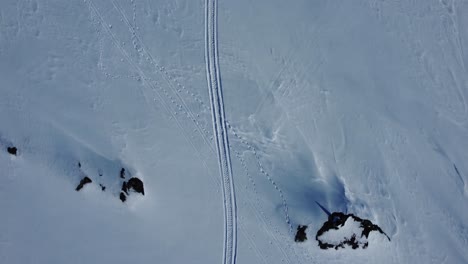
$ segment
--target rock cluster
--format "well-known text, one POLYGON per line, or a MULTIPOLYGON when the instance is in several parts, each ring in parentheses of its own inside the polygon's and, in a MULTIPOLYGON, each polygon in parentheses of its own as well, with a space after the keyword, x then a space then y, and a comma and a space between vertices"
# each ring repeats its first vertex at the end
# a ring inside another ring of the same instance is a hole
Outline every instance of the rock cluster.
POLYGON ((143 183, 139 178, 133 177, 128 180, 129 181, 124 181, 122 185, 120 196, 119 198, 120 198, 122 202, 125 202, 126 198, 129 194, 129 191, 132 191, 144 195, 144 187, 143 183))
MULTIPOLYGON (((111 186, 110 193, 116 193, 113 191, 118 191, 118 198, 123 202, 125 202, 131 193, 139 193, 143 195, 145 194, 144 185, 142 180, 136 177, 131 177, 130 179, 126 180, 128 173, 125 168, 121 168, 118 177, 111 179, 111 181, 122 181, 122 186, 119 192, 117 188, 117 190, 112 190, 112 183, 109 185, 111 186)), ((76 191, 80 191, 85 185, 94 182, 88 175, 89 175, 82 170, 82 166, 81 162, 78 162, 78 166, 79 172, 82 176, 81 180, 76 188, 76 191)), ((99 178, 95 177, 94 180, 96 180, 99 186, 102 191, 106 191, 107 187, 102 183, 103 178, 103 172, 99 168, 98 172, 99 178)))
POLYGON ((371 232, 377 232, 385 236, 390 240, 390 239, 382 230, 379 226, 374 224, 369 220, 360 218, 352 214, 346 214, 339 212, 335 212, 329 215, 328 219, 318 231, 316 235, 316 239, 320 248, 322 249, 335 248, 335 249, 344 248, 348 246, 354 249, 361 248, 368 248, 368 237, 371 232))

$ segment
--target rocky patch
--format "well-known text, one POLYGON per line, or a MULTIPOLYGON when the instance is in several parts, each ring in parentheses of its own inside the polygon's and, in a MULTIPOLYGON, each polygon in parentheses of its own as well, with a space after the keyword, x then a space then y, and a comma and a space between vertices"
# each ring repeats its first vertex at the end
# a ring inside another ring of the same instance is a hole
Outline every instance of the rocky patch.
POLYGON ((123 202, 125 202, 127 198, 126 197, 125 193, 121 192, 120 191, 119 199, 123 202))
POLYGON ((112 168, 107 167, 107 170, 95 166, 96 164, 91 165, 77 161, 77 172, 80 176, 81 180, 79 184, 76 188, 77 191, 81 190, 86 184, 94 183, 97 184, 102 191, 112 195, 124 202, 128 200, 128 196, 138 193, 142 195, 145 195, 144 185, 142 180, 138 177, 134 177, 130 171, 118 165, 112 168), (113 173, 106 173, 111 169, 117 169, 117 171, 113 171, 113 173))
POLYGON ((136 177, 133 177, 128 180, 129 181, 124 181, 122 184, 122 186, 120 194, 120 200, 123 202, 125 202, 126 198, 130 193, 130 191, 144 195, 144 187, 143 183, 140 179, 136 177))
POLYGON ((80 182, 76 188, 76 191, 80 191, 84 186, 85 185, 89 183, 92 183, 92 181, 89 177, 85 176, 80 182))
POLYGON ((17 156, 17 152, 18 152, 17 148, 13 146, 14 147, 7 147, 7 152, 12 155, 15 156, 17 156))
POLYGON ((133 190, 134 192, 141 193, 143 196, 144 194, 144 187, 143 182, 139 179, 135 177, 133 177, 127 182, 127 186, 128 190, 133 190))
POLYGON ((306 230, 308 226, 307 225, 301 226, 300 224, 297 228, 297 232, 295 236, 295 242, 303 242, 307 240, 307 237, 306 230))
POLYGON ((369 220, 360 218, 352 214, 346 214, 339 212, 334 212, 329 215, 328 219, 318 231, 316 235, 316 239, 320 248, 323 249, 333 248, 337 249, 341 248, 350 247, 354 249, 361 248, 367 248, 369 244, 368 239, 370 233, 373 232, 383 235, 390 241, 390 239, 382 230, 379 226, 374 224, 369 220))

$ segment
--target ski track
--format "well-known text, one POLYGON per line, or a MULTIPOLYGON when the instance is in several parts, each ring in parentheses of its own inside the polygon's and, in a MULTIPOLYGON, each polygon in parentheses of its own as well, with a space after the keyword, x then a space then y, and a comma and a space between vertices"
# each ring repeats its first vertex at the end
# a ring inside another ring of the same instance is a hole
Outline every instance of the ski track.
MULTIPOLYGON (((284 237, 284 236, 280 239, 278 235, 274 234, 269 227, 273 226, 272 222, 266 217, 264 213, 264 209, 261 204, 257 191, 255 182, 251 175, 245 162, 245 159, 241 156, 240 152, 232 148, 233 151, 241 164, 245 174, 248 178, 250 183, 252 186, 255 197, 254 203, 249 199, 245 201, 246 204, 253 214, 258 222, 261 223, 262 228, 273 240, 269 243, 276 247, 283 257, 281 262, 285 262, 289 264, 293 263, 288 255, 284 249, 281 241, 289 241, 293 238, 289 237, 284 237)), ((274 230, 278 233, 280 231, 274 230)), ((297 261, 294 263, 298 263, 297 261)))
POLYGON ((288 225, 290 234, 294 233, 293 232, 293 229, 288 211, 289 211, 286 199, 285 198, 282 190, 276 183, 265 169, 255 148, 236 132, 229 122, 225 122, 227 123, 227 127, 231 130, 233 135, 244 144, 245 144, 248 149, 252 152, 255 158, 257 166, 258 166, 259 170, 266 178, 278 193, 282 201, 285 220, 288 225))
MULTIPOLYGON (((116 1, 112 1, 113 6, 122 17, 123 20, 128 27, 128 29, 132 35, 132 40, 135 51, 141 56, 143 51, 147 56, 151 56, 142 42, 141 42, 136 33, 136 23, 135 14, 133 17, 133 26, 129 21, 125 13, 116 1)), ((186 87, 175 81, 178 88, 176 90, 179 94, 183 89, 187 95, 191 95, 194 99, 202 108, 208 112, 211 112, 211 109, 201 100, 199 95, 193 94, 195 93, 189 91, 186 87)), ((266 263, 266 261, 263 256, 258 249, 254 240, 248 236, 247 232, 244 231, 243 233, 246 237, 253 250, 262 258, 263 262, 266 263)), ((214 153, 214 149, 210 143, 206 138, 207 136, 210 137, 209 132, 203 126, 197 130, 205 140, 211 151, 214 153)), ((183 111, 187 117, 191 119, 198 126, 198 122, 194 119, 195 113, 194 115, 184 103, 186 111, 183 111)), ((164 68, 157 65, 155 60, 151 57, 149 58, 151 59, 150 63, 161 71, 170 79, 170 74, 163 70, 164 68)), ((219 187, 219 183, 215 181, 215 184, 219 187)), ((164 94, 169 97, 166 90, 164 94)), ((135 5, 133 2, 133 7, 135 10, 135 5)), ((111 76, 107 72, 106 76, 111 76)), ((173 103, 173 98, 169 98, 173 103)), ((183 107, 178 106, 179 109, 183 107)), ((179 97, 182 102, 184 101, 179 97)), ((169 80, 166 81, 169 83, 169 80)))
MULTIPOLYGON (((182 132, 181 133, 197 154, 197 156, 200 160, 205 168, 208 174, 211 174, 208 166, 204 157, 194 142, 189 135, 186 127, 185 130, 177 116, 177 112, 172 112, 170 106, 163 97, 160 92, 158 92, 155 85, 151 82, 151 78, 148 78, 141 68, 135 63, 127 52, 120 44, 117 37, 115 35, 106 24, 104 19, 99 11, 94 4, 92 0, 87 0, 89 1, 85 1, 90 9, 97 17, 99 21, 98 22, 101 26, 107 33, 110 37, 114 45, 118 48, 122 55, 129 64, 131 68, 135 70, 142 78, 142 83, 145 89, 141 91, 144 98, 148 106, 153 105, 149 102, 151 101, 148 97, 146 90, 150 90, 154 91, 164 109, 169 115, 170 119, 174 120, 178 129, 182 132)), ((166 91, 165 93, 166 97, 170 97, 166 91)), ((155 111, 154 106, 149 108, 155 111)), ((215 179, 213 184, 218 185, 215 179)), ((174 100, 170 100, 174 104, 176 104, 174 100)), ((156 101, 155 97, 152 101, 156 101)), ((176 107, 179 109, 181 107, 176 107)))
MULTIPOLYGON (((230 131, 240 142, 246 146, 249 151, 251 151, 255 159, 256 164, 260 173, 265 177, 278 193, 282 202, 283 210, 285 221, 288 226, 289 236, 282 235, 279 230, 275 229, 274 232, 267 227, 273 225, 264 214, 263 209, 258 198, 256 199, 257 205, 255 205, 249 201, 249 205, 253 210, 255 216, 260 223, 261 223, 264 230, 272 239, 271 244, 276 246, 283 257, 282 262, 291 263, 303 263, 304 260, 308 263, 315 263, 315 259, 311 257, 308 251, 302 250, 302 254, 304 259, 298 257, 298 250, 302 249, 294 246, 284 241, 291 241, 294 234, 294 230, 288 213, 289 209, 288 204, 282 190, 272 178, 268 172, 266 171, 254 146, 250 144, 247 140, 238 134, 229 122, 226 121, 227 126, 230 131), (295 257, 295 261, 291 260, 291 254, 287 253, 290 252, 295 257), (283 248, 287 246, 288 251, 283 248)), ((237 150, 234 151, 253 187, 256 195, 256 188, 252 177, 251 177, 244 159, 237 150)))
POLYGON ((236 200, 233 179, 229 145, 226 125, 220 73, 219 68, 217 29, 217 0, 206 0, 205 5, 205 57, 207 78, 212 116, 214 135, 216 142, 220 172, 222 179, 222 184, 224 208, 224 227, 223 264, 236 264, 237 242, 237 215, 236 200))
MULTIPOLYGON (((163 66, 159 65, 148 50, 147 48, 137 35, 136 28, 136 16, 134 12, 133 19, 133 25, 132 25, 122 9, 116 1, 112 0, 111 2, 113 6, 122 17, 124 21, 132 35, 132 40, 134 48, 138 55, 143 58, 146 57, 146 60, 153 66, 160 71, 162 77, 168 85, 171 90, 180 103, 177 106, 194 124, 199 133, 207 146, 213 151, 214 151, 213 147, 209 139, 204 135, 209 132, 203 127, 201 127, 200 123, 193 112, 187 105, 184 99, 180 95, 181 89, 186 89, 167 72, 163 66)), ((132 1, 134 11, 136 8, 135 3, 132 1)), ((171 101, 174 101, 175 97, 170 97, 171 101)))
MULTIPOLYGON (((178 104, 174 101, 174 97, 169 94, 166 89, 159 88, 160 92, 157 92, 154 84, 152 84, 152 80, 145 75, 143 71, 132 59, 129 53, 122 47, 118 38, 111 30, 108 26, 102 15, 92 1, 93 0, 87 0, 88 5, 98 18, 100 26, 110 37, 112 42, 120 51, 132 68, 139 73, 143 80, 143 85, 145 88, 153 90, 166 111, 174 121, 192 147, 197 153, 207 171, 209 171, 208 167, 201 153, 187 134, 180 121, 177 117, 177 113, 173 113, 170 106, 161 94, 164 94, 177 109, 182 111, 191 121, 198 125, 195 115, 187 106, 184 101, 180 96, 182 90, 189 95, 205 110, 212 111, 200 98, 200 96, 198 96, 176 81, 172 79, 169 73, 163 67, 156 63, 155 59, 152 56, 136 34, 136 20, 133 16, 133 26, 117 2, 112 1, 113 6, 121 16, 132 36, 133 47, 140 57, 146 56, 146 60, 160 72, 164 79, 177 97, 183 104, 178 104), (173 81, 177 86, 177 90, 172 83, 173 81)), ((263 223, 264 229, 271 236, 275 242, 276 246, 282 253, 287 263, 292 263, 288 255, 280 245, 280 239, 268 229, 266 216, 257 214, 256 217, 263 223)), ((283 201, 283 205, 286 205, 286 212, 287 210, 287 205, 282 192, 264 169, 259 159, 258 155, 254 155, 259 166, 259 171, 269 179, 269 181, 277 191, 280 191, 280 196, 283 201)), ((214 152, 213 146, 212 146, 207 138, 211 135, 208 130, 204 128, 197 127, 198 131, 212 152, 214 152)), ((227 254, 231 254, 231 261, 235 261, 235 255, 232 255, 234 248, 237 252, 237 244, 229 251, 225 249, 224 261, 228 261, 227 254)), ((239 138, 244 145, 256 154, 255 149, 244 139, 239 138)), ((238 136, 233 127, 224 121, 228 126, 229 129, 237 138, 238 136)), ((106 77, 111 77, 118 78, 123 76, 113 76, 109 73, 105 72, 106 77)), ((206 18, 208 22, 209 7, 208 5, 206 8, 206 18)), ((256 248, 255 243, 251 238, 249 241, 253 248, 256 248)), ((144 90, 143 94, 148 104, 150 103, 144 90)), ((215 185, 220 186, 219 181, 214 180, 215 185)), ((289 226, 290 232, 292 232, 292 227, 290 223, 289 226)), ((260 254, 258 250, 254 250, 258 254, 260 254)), ((251 207, 257 208, 251 204, 250 204, 251 207)), ((211 1, 207 0, 207 5, 211 1)), ((99 30, 97 34, 101 34, 99 30)), ((225 184, 224 179, 222 184, 225 184)), ((285 216, 288 220, 288 215, 285 216)))

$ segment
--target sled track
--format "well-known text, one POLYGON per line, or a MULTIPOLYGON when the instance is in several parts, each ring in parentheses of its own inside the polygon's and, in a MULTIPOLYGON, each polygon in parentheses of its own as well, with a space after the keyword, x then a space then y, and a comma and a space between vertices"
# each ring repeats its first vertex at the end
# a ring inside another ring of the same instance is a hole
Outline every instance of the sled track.
POLYGON ((236 264, 237 242, 237 229, 236 200, 232 174, 232 168, 230 156, 230 151, 228 139, 228 133, 226 125, 222 89, 219 69, 217 29, 217 0, 205 0, 205 56, 207 80, 210 98, 214 136, 216 143, 223 195, 224 211, 224 233, 223 256, 223 264, 236 264))

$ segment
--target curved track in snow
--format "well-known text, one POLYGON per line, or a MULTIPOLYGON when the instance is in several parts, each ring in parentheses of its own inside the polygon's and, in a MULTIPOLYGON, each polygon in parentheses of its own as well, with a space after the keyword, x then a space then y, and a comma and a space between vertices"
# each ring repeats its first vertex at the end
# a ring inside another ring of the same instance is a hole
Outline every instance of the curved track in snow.
POLYGON ((219 67, 217 39, 217 0, 206 0, 205 5, 205 56, 207 80, 210 98, 214 136, 216 143, 220 172, 222 183, 224 210, 224 227, 223 264, 232 264, 236 263, 237 242, 237 229, 236 200, 233 180, 228 137, 228 133, 226 125, 222 89, 219 67))

